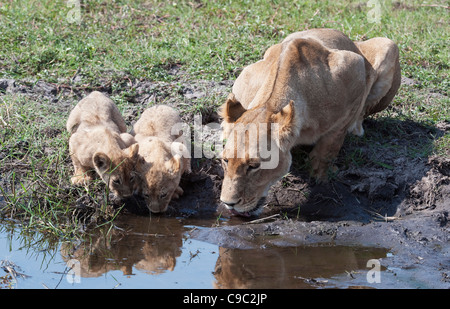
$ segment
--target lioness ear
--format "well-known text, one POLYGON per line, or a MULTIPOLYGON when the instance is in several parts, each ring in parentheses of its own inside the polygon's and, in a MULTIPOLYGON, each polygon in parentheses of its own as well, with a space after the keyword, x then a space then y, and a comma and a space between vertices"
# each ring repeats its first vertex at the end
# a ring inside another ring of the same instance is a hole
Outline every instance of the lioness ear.
POLYGON ((274 113, 271 117, 271 122, 277 125, 277 129, 274 130, 275 135, 275 140, 279 148, 284 151, 288 149, 291 143, 296 136, 295 132, 297 127, 295 116, 294 102, 295 101, 291 100, 288 105, 281 109, 279 113, 274 113))
POLYGON ((233 93, 231 93, 228 97, 226 101, 221 107, 219 113, 219 115, 223 118, 225 122, 232 123, 234 123, 246 110, 241 104, 241 103, 237 101, 233 93))
POLYGON ((108 171, 111 165, 111 161, 109 157, 105 154, 100 152, 98 152, 94 154, 93 159, 94 166, 97 171, 101 174, 103 174, 108 171))

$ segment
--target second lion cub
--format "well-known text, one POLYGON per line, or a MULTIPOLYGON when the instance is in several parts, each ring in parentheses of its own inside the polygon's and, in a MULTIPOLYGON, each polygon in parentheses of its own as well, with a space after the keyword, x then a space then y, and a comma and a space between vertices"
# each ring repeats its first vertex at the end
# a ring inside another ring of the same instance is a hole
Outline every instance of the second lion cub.
POLYGON ((107 97, 98 91, 94 91, 79 102, 71 112, 67 122, 67 129, 71 136, 69 142, 69 149, 74 168, 74 175, 71 179, 72 184, 85 184, 93 178, 96 172, 109 187, 112 193, 119 197, 131 196, 137 184, 135 166, 139 158, 138 154, 139 146, 131 135, 126 132, 126 125, 115 104, 107 97))
POLYGON ((181 135, 172 135, 171 130, 175 125, 181 123, 181 119, 177 111, 170 107, 163 105, 159 105, 146 109, 134 126, 132 133, 139 144, 139 154, 146 161, 139 165, 139 173, 145 178, 138 194, 144 197, 147 206, 150 211, 154 213, 158 213, 166 211, 169 203, 172 198, 177 198, 184 193, 179 184, 181 176, 184 172, 190 172, 190 155, 184 142, 178 142, 181 135))

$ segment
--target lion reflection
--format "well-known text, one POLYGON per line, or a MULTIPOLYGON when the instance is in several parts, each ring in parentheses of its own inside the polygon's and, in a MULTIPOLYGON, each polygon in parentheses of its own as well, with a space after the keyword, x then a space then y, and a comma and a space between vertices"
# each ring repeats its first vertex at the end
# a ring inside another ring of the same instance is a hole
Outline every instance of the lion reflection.
POLYGON ((308 278, 329 278, 335 275, 342 274, 346 271, 366 269, 366 264, 369 259, 385 256, 385 249, 378 248, 363 248, 339 246, 331 246, 325 247, 317 246, 315 247, 278 247, 260 250, 249 250, 220 248, 214 274, 216 280, 214 284, 216 288, 226 289, 245 288, 259 289, 270 288, 303 288, 314 287, 308 283, 308 278))
POLYGON ((112 270, 121 270, 124 275, 133 275, 133 268, 149 274, 160 274, 165 272, 174 270, 176 263, 176 258, 181 255, 182 237, 185 230, 182 225, 176 220, 165 220, 165 218, 153 218, 135 217, 133 218, 127 218, 126 227, 120 229, 116 228, 108 232, 104 231, 91 236, 88 240, 75 247, 71 244, 66 244, 61 247, 61 253, 65 261, 72 259, 76 259, 80 261, 81 271, 81 277, 98 277, 112 270))

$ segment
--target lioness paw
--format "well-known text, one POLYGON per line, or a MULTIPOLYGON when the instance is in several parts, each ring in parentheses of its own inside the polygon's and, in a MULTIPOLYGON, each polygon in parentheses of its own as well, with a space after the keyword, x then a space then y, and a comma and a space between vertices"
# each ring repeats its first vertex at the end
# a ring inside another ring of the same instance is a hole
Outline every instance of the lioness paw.
POLYGON ((182 196, 184 192, 182 188, 179 185, 175 190, 172 196, 172 198, 177 199, 181 196, 182 196))
POLYGON ((364 130, 362 124, 362 120, 359 120, 354 123, 348 128, 348 132, 359 137, 362 137, 364 134, 364 130))

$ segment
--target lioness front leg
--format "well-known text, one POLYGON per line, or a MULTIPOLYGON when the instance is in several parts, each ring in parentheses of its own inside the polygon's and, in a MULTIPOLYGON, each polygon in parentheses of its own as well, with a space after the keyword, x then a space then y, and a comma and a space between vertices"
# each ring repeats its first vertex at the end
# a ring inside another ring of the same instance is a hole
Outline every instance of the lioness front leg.
POLYGON ((329 133, 321 137, 315 145, 313 149, 309 155, 311 162, 311 174, 315 177, 318 182, 328 182, 328 171, 331 166, 330 165, 333 159, 335 159, 338 154, 346 135, 346 130, 341 129, 334 132, 329 133))
POLYGON ((172 196, 172 198, 177 199, 181 196, 182 196, 184 192, 182 188, 179 185, 175 190, 172 196))

